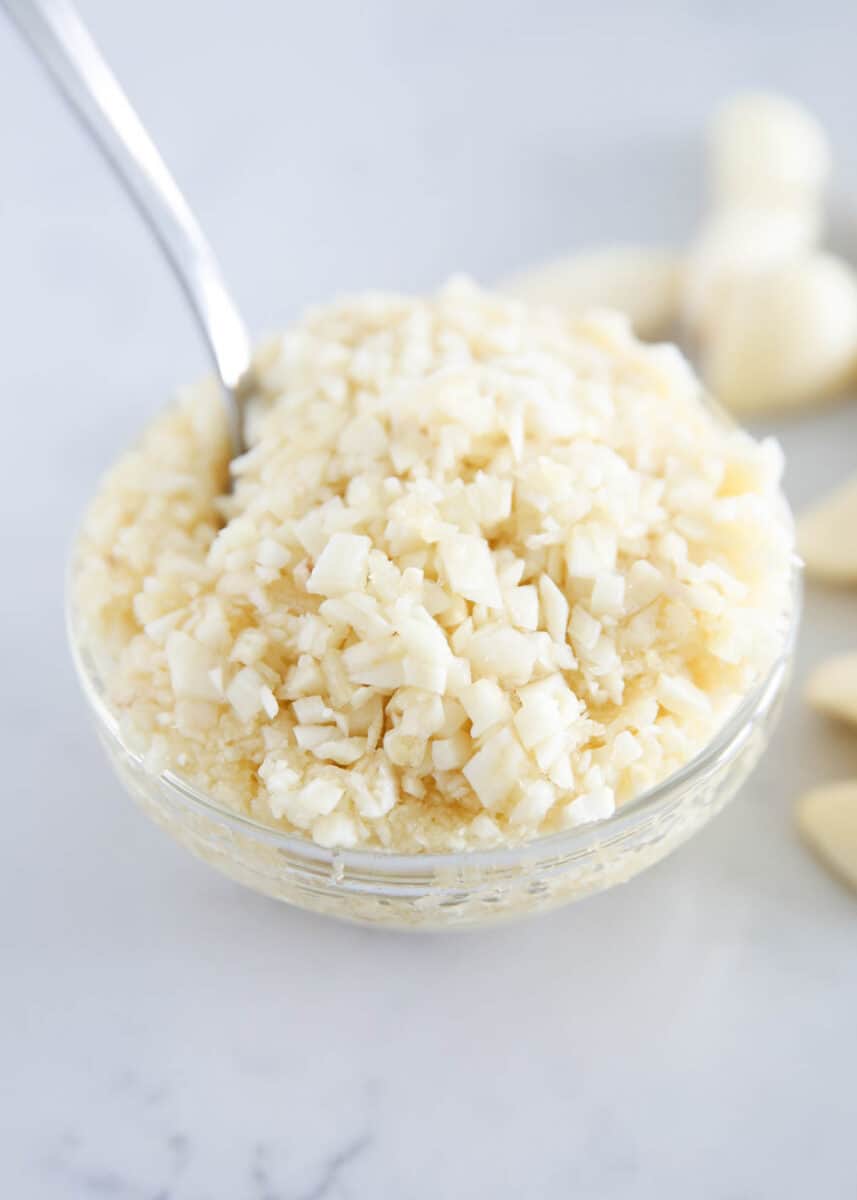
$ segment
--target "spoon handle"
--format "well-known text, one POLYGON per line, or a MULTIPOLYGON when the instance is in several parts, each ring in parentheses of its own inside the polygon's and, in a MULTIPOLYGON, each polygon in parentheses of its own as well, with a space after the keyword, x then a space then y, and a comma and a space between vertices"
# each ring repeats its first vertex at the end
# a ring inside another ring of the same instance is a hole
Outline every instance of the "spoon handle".
POLYGON ((240 386, 250 366, 250 346, 246 329, 224 281, 212 249, 161 156, 72 5, 65 0, 0 0, 0 7, 4 8, 105 156, 158 241, 184 291, 206 341, 228 400, 227 409, 234 454, 241 451, 240 386))

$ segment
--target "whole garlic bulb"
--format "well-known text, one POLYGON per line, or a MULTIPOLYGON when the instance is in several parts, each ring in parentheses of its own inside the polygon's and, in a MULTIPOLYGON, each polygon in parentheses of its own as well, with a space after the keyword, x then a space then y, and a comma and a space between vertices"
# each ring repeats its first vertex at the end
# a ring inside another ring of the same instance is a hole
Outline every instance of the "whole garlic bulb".
POLYGON ((800 105, 780 95, 768 93, 742 93, 726 102, 716 114, 711 128, 710 157, 715 202, 722 207, 748 205, 781 206, 820 202, 831 171, 831 152, 826 133, 813 115, 800 105))
POLYGON ((702 353, 702 373, 709 387, 725 405, 740 413, 750 414, 824 398, 844 384, 857 362, 857 275, 847 264, 829 254, 814 253, 773 266, 744 280, 718 307, 710 324, 702 353))

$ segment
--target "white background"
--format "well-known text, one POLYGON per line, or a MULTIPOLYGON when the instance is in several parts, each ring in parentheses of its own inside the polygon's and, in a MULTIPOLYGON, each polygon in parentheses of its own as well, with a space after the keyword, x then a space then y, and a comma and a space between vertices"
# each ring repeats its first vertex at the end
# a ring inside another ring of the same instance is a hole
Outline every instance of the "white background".
MULTIPOLYGON (((857 904, 796 843, 791 806, 805 785, 857 773, 857 737, 806 713, 796 691, 771 751, 735 806, 681 853, 629 886, 531 923, 462 936, 385 934, 337 925, 247 893, 185 855, 130 806, 101 758, 73 680, 62 628, 63 563, 73 526, 100 473, 174 387, 206 366, 176 289, 123 197, 12 34, 0 20, 0 374, 2 381, 0 732, 4 768, 0 894, 0 1191, 11 1200, 112 1197, 122 1200, 295 1200, 592 1197, 602 1200, 852 1198, 857 1192, 857 904)), ((702 192, 701 129, 715 99, 744 83, 776 85, 810 102, 834 135, 843 180, 857 167, 854 135, 857 10, 851 3, 453 3, 89 2, 83 10, 202 217, 254 330, 285 324, 307 302, 366 285, 422 289, 463 268, 488 282, 520 264, 589 242, 628 238, 680 240, 692 229, 702 192)), ((857 405, 784 425, 791 498, 800 505, 857 466, 857 405)), ((820 652, 857 644, 854 594, 811 591, 797 683, 820 652)))

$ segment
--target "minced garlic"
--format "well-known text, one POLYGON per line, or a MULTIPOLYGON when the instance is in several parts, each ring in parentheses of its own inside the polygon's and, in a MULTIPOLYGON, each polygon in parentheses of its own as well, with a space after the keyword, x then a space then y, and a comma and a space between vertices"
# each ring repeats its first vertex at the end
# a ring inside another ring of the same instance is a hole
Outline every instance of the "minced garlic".
POLYGON ((248 452, 234 464, 235 488, 226 496, 227 441, 213 385, 192 388, 110 472, 90 510, 79 545, 74 591, 85 644, 98 663, 125 736, 153 771, 171 768, 225 804, 328 845, 445 851, 523 840, 610 816, 616 806, 679 768, 704 744, 780 651, 788 612, 792 532, 779 489, 779 449, 726 426, 707 407, 697 381, 674 348, 641 346, 618 316, 570 318, 551 308, 530 308, 455 282, 430 301, 372 294, 313 312, 296 328, 264 345, 256 359, 262 393, 248 417, 248 452))

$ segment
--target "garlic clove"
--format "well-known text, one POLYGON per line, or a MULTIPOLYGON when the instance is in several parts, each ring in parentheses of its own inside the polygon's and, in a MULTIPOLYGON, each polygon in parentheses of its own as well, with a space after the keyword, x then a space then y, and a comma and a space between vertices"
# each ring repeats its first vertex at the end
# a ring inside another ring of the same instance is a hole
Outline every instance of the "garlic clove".
POLYGON ((803 256, 818 245, 822 229, 820 206, 807 204, 779 209, 744 206, 714 213, 705 223, 688 251, 683 279, 681 302, 681 320, 683 328, 696 340, 703 341, 716 323, 720 311, 747 280, 764 271, 803 256))
POLYGON ((797 547, 810 575, 834 582, 857 582, 857 475, 809 509, 799 520, 797 530, 797 547))
POLYGON ((853 889, 857 890, 857 779, 820 786, 802 797, 797 806, 796 819, 799 831, 806 842, 828 868, 853 889))
POLYGON ((820 712, 857 724, 857 651, 828 658, 818 665, 809 677, 805 694, 810 704, 820 712))
POLYGON ((776 266, 743 281, 718 309, 702 351, 702 373, 709 387, 721 402, 734 411, 747 415, 778 408, 794 408, 826 398, 844 385, 857 363, 857 276, 849 266, 832 255, 817 253, 776 266))
POLYGON ((831 174, 831 148, 825 131, 813 115, 793 100, 771 93, 743 93, 735 96, 722 105, 715 115, 710 131, 710 167, 716 202, 723 206, 750 203, 766 205, 780 205, 820 198, 831 174))
POLYGON ((642 337, 651 339, 667 333, 677 316, 680 290, 681 260, 677 253, 665 249, 628 246, 615 246, 576 254, 553 261, 511 277, 499 285, 499 290, 530 303, 552 304, 575 314, 594 308, 614 308, 627 315, 635 332, 642 337))

